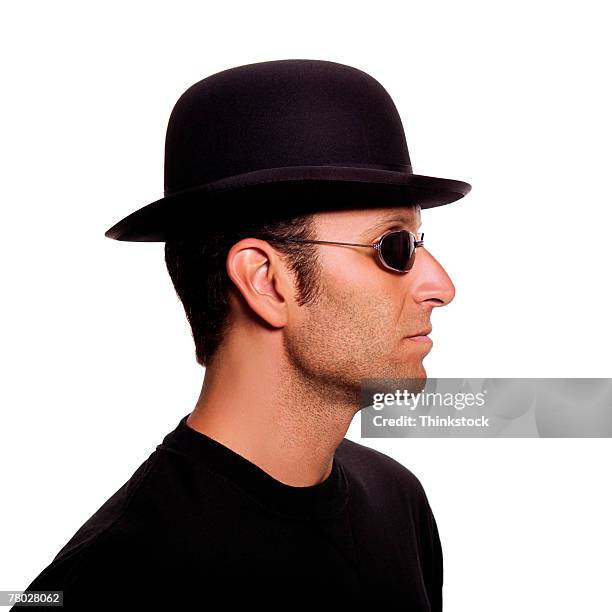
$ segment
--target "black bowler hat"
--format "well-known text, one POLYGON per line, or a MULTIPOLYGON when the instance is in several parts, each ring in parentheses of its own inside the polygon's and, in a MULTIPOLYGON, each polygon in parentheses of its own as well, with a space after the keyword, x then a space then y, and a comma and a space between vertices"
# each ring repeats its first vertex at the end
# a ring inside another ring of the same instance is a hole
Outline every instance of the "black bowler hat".
POLYGON ((218 72, 192 85, 180 97, 173 108, 167 128, 165 146, 164 197, 130 214, 105 232, 106 237, 128 241, 162 241, 194 235, 202 236, 209 230, 233 225, 242 220, 273 219, 332 209, 370 208, 419 204, 423 209, 455 202, 470 191, 471 185, 463 181, 413 174, 401 119, 389 94, 377 80, 359 69, 331 61, 300 59, 289 59, 248 64, 218 72))

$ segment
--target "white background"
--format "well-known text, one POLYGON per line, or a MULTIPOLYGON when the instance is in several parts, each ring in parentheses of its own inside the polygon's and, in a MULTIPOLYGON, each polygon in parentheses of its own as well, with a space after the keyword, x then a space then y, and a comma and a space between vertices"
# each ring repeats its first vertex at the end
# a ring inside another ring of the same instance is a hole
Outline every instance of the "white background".
MULTIPOLYGON (((24 589, 90 515, 120 486, 197 401, 203 371, 195 362, 189 328, 163 265, 163 243, 121 243, 104 238, 104 230, 129 213, 163 195, 163 145, 168 117, 177 98, 191 84, 219 70, 259 61, 294 58, 325 59, 353 65, 371 74, 390 92, 402 117, 415 173, 467 180, 474 188, 464 200, 422 213, 427 246, 448 271, 458 291, 452 305, 434 312, 434 348, 424 362, 430 377, 610 377, 610 229, 610 35, 603 2, 312 2, 274 3, 32 2, 14 6, 2 15, 1 169, 1 458, 0 589, 24 589)), ((360 440, 358 416, 347 436, 396 457, 421 479, 436 516, 444 550, 444 601, 447 612, 612 610, 612 596, 609 592, 612 500, 609 469, 612 447, 610 439, 468 439, 360 440)))

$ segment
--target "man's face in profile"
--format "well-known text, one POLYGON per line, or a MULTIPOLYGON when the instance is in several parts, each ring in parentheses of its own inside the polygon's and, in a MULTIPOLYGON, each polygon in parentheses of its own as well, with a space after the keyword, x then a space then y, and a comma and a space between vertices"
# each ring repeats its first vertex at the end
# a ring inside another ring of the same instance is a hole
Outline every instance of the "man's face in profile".
MULTIPOLYGON (((334 245, 317 245, 318 256, 321 263, 320 298, 304 307, 299 307, 292 301, 291 325, 286 330, 285 345, 291 360, 306 376, 321 384, 330 383, 355 390, 364 378, 427 378, 422 361, 432 348, 432 341, 417 341, 408 337, 427 332, 432 328, 430 317, 433 307, 447 305, 455 295, 454 285, 442 267, 424 246, 417 248, 412 268, 405 274, 388 271, 381 266, 373 249, 334 245)), ((392 229, 407 229, 416 235, 420 231, 421 217, 419 207, 394 207, 389 208, 336 211, 315 214, 317 240, 370 244, 392 229)))

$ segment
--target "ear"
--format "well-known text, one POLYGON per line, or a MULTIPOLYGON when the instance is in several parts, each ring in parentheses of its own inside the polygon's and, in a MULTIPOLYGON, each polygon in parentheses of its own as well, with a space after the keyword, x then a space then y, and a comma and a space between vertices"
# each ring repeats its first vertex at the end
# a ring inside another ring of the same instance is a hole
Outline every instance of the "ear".
POLYGON ((246 238, 234 244, 229 251, 226 261, 226 269, 229 276, 247 303, 253 311, 273 327, 280 328, 285 327, 287 320, 287 299, 291 297, 294 291, 293 282, 279 256, 267 242, 253 238, 246 238))

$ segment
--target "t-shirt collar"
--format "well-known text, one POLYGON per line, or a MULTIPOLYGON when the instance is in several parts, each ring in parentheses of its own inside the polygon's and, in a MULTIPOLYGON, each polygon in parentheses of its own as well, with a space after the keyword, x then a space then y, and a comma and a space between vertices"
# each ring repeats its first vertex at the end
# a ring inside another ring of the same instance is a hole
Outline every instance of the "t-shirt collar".
POLYGON ((335 454, 333 460, 332 470, 326 480, 311 486, 301 487, 288 485, 276 479, 255 464, 223 444, 207 435, 194 429, 186 423, 189 413, 180 420, 177 427, 165 437, 157 448, 176 452, 203 463, 210 469, 222 475, 231 481, 259 503, 272 511, 289 517, 314 520, 330 518, 340 513, 348 501, 348 482, 344 471, 335 454))

